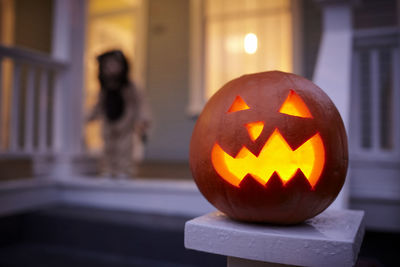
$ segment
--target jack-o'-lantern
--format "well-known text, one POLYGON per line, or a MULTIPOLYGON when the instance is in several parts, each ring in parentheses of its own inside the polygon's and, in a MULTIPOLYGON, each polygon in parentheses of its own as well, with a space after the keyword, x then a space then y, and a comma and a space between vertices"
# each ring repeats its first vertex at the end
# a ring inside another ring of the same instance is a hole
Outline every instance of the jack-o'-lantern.
POLYGON ((209 202, 233 219, 244 221, 289 224, 299 223, 318 214, 328 207, 336 197, 344 184, 348 162, 347 139, 344 126, 338 111, 327 95, 316 85, 304 78, 293 74, 274 71, 247 75, 231 81, 221 88, 208 102, 197 120, 193 133, 190 146, 190 163, 192 174, 199 189, 209 202))

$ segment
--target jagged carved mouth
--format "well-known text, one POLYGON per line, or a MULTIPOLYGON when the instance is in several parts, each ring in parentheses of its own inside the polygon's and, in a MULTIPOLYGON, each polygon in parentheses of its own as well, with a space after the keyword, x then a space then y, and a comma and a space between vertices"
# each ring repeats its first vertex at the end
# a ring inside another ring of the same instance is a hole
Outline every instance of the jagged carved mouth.
POLYGON ((297 149, 293 150, 281 134, 277 127, 265 143, 258 156, 255 155, 244 146, 240 150, 237 155, 233 157, 224 151, 218 143, 215 143, 212 149, 211 156, 212 165, 218 174, 226 181, 234 186, 238 187, 248 173, 258 182, 265 186, 274 172, 280 177, 284 185, 293 178, 298 169, 302 172, 310 184, 313 189, 319 179, 325 164, 325 149, 320 134, 317 133, 301 145, 297 149))

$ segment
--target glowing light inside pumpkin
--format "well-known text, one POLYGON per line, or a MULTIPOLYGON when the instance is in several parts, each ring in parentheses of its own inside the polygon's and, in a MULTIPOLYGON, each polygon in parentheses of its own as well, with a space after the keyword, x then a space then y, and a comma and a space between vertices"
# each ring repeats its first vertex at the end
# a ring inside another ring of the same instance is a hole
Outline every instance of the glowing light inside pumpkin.
POLYGON ((246 124, 245 126, 247 129, 249 134, 252 141, 255 141, 260 135, 264 127, 264 122, 258 121, 260 122, 254 122, 246 124))
POLYGON ((250 108, 243 99, 239 96, 237 96, 234 101, 230 108, 229 107, 228 113, 230 113, 243 110, 250 109, 250 108))
POLYGON ((236 187, 240 187, 241 182, 247 174, 251 174, 252 177, 261 184, 265 185, 275 171, 285 185, 295 174, 298 168, 301 170, 313 188, 317 182, 322 172, 325 162, 325 151, 323 143, 319 133, 316 134, 295 150, 292 150, 277 128, 272 134, 266 142, 257 157, 244 146, 242 148, 235 157, 230 156, 220 147, 218 143, 214 144, 211 154, 211 161, 217 173, 225 180, 236 187))
POLYGON ((257 36, 253 33, 249 33, 245 35, 244 42, 244 49, 247 54, 253 54, 257 51, 258 45, 258 40, 257 36))
POLYGON ((281 113, 287 114, 293 116, 301 117, 306 118, 313 118, 309 110, 303 100, 292 90, 290 90, 289 94, 279 111, 281 113))

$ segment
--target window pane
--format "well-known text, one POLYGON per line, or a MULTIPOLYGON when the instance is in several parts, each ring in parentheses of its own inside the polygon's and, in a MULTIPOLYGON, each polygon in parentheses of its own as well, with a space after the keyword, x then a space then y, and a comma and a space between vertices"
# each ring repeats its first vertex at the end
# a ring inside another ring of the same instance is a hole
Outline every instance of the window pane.
POLYGON ((207 99, 225 83, 232 79, 247 73, 251 73, 272 70, 292 71, 292 34, 290 6, 290 1, 286 0, 276 1, 262 1, 258 0, 242 1, 210 0, 206 2, 205 35, 206 44, 205 55, 206 59, 205 66, 205 94, 207 99))

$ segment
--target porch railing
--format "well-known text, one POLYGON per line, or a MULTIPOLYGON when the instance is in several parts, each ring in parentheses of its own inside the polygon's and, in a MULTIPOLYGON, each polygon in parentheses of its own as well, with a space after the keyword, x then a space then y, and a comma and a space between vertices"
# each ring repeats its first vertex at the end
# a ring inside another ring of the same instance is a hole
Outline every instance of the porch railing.
POLYGON ((15 47, 0 46, 0 154, 22 154, 43 153, 45 154, 55 152, 61 143, 63 116, 62 112, 65 75, 68 65, 67 63, 53 58, 46 54, 15 47))
POLYGON ((400 30, 396 28, 387 28, 385 29, 379 29, 359 31, 355 33, 353 65, 353 81, 351 118, 351 140, 352 150, 356 158, 369 158, 377 159, 381 158, 387 161, 400 161, 400 155, 400 50, 400 30))

